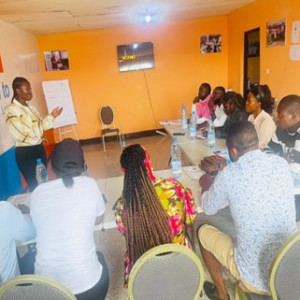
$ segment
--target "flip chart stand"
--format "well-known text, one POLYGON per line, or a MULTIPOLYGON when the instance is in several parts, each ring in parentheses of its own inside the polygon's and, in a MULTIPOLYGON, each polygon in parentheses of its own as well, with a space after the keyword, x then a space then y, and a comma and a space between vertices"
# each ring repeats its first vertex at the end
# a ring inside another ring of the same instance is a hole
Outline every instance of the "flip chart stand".
POLYGON ((72 126, 59 127, 58 129, 60 142, 61 140, 62 142, 62 139, 63 135, 68 134, 73 134, 73 136, 77 139, 75 140, 79 141, 74 125, 70 125, 72 126))

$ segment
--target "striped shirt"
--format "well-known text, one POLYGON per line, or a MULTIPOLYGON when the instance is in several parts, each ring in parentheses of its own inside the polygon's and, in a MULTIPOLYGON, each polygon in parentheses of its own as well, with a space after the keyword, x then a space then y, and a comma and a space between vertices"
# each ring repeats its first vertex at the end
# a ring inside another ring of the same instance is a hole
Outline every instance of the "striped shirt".
POLYGON ((51 114, 42 119, 36 109, 32 105, 28 104, 28 106, 23 105, 14 99, 11 104, 7 107, 6 114, 6 123, 13 138, 15 142, 16 147, 21 146, 29 146, 41 144, 42 142, 43 131, 52 128, 53 126, 54 117, 51 114))

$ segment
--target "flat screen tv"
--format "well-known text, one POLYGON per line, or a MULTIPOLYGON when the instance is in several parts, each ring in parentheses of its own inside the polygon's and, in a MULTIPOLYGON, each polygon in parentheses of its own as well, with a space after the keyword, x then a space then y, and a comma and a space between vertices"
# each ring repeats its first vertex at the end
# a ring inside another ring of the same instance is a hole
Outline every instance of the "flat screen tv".
POLYGON ((150 42, 145 42, 141 43, 138 43, 126 45, 118 45, 117 47, 119 67, 119 71, 122 72, 154 68, 154 57, 153 44, 150 42))

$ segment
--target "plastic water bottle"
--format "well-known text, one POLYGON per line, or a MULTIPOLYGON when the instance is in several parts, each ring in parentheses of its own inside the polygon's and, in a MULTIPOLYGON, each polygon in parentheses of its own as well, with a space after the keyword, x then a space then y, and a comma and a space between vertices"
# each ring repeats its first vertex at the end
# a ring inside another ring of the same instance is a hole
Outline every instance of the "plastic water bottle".
POLYGON ((207 135, 207 143, 208 147, 212 147, 211 148, 215 147, 215 130, 213 122, 211 116, 210 116, 208 121, 209 123, 207 135))
POLYGON ((193 110, 189 126, 189 138, 191 139, 195 139, 196 137, 196 112, 194 111, 193 110))
POLYGON ((37 180, 39 186, 40 184, 48 181, 48 175, 47 170, 43 163, 42 162, 41 158, 39 158, 35 161, 37 162, 36 167, 36 178, 37 180))
POLYGON ((181 154, 181 150, 179 146, 177 141, 177 137, 173 137, 173 143, 171 147, 171 158, 172 176, 175 178, 180 178, 182 173, 182 169, 181 154))
POLYGON ((191 113, 192 115, 194 111, 197 118, 196 108, 196 104, 194 102, 192 105, 191 113))
POLYGON ((182 125, 182 130, 184 131, 188 128, 187 124, 187 120, 186 109, 184 102, 182 105, 182 117, 181 121, 182 125))

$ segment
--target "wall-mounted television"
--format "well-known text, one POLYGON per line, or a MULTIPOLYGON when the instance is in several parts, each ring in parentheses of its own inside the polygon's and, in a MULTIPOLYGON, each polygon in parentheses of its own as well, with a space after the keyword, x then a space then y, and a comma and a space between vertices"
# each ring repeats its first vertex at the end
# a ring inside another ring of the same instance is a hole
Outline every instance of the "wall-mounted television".
POLYGON ((122 72, 154 68, 154 53, 153 46, 152 42, 142 42, 144 43, 139 43, 124 45, 118 45, 117 48, 119 67, 119 71, 122 72))

